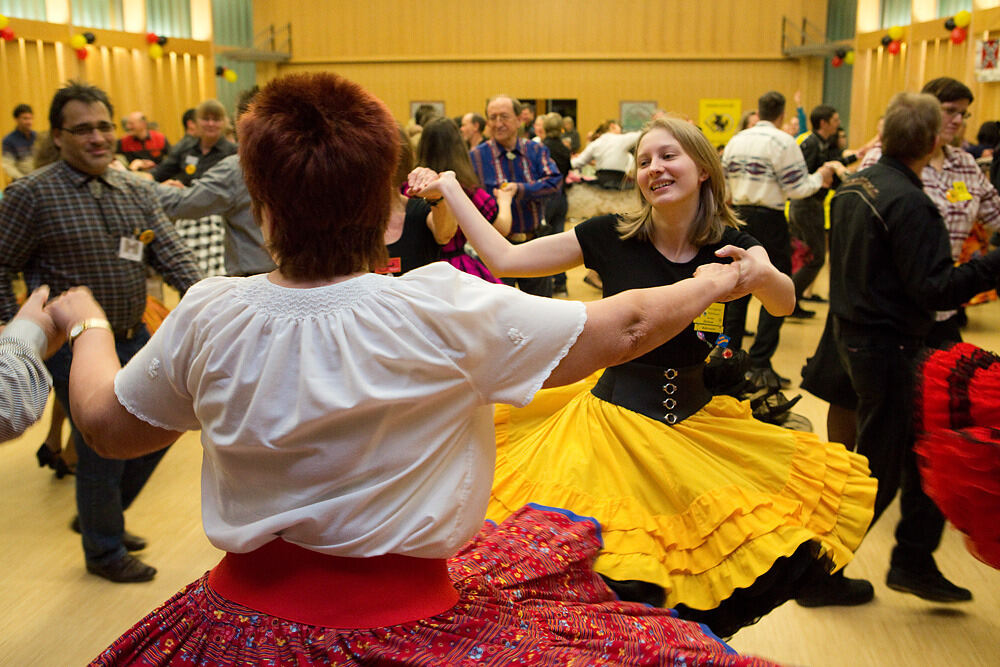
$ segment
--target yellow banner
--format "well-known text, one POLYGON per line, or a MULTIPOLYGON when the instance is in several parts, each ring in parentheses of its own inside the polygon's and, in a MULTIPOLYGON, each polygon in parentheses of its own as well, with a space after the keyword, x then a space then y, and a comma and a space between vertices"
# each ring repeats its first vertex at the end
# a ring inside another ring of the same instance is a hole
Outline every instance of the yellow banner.
POLYGON ((742 101, 738 99, 700 99, 699 104, 699 124, 706 137, 714 146, 725 145, 738 130, 738 126, 742 111, 742 101))

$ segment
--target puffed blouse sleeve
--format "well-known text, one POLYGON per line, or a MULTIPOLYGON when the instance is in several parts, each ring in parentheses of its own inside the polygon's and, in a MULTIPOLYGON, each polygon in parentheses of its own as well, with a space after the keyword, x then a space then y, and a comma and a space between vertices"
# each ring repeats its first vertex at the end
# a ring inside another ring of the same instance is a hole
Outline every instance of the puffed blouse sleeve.
POLYGON ((147 344, 136 354, 116 376, 114 386, 119 403, 134 416, 156 427, 176 431, 198 430, 201 425, 196 415, 189 377, 189 369, 201 347, 198 335, 199 318, 232 282, 224 278, 213 278, 198 283, 187 292, 176 308, 171 311, 147 344))
POLYGON ((462 273, 445 263, 438 262, 410 272, 398 280, 419 282, 421 292, 435 295, 434 299, 423 303, 418 316, 441 351, 445 351, 486 403, 507 403, 518 406, 527 404, 576 341, 586 322, 586 311, 583 303, 531 296, 511 287, 489 283, 477 277, 462 273))

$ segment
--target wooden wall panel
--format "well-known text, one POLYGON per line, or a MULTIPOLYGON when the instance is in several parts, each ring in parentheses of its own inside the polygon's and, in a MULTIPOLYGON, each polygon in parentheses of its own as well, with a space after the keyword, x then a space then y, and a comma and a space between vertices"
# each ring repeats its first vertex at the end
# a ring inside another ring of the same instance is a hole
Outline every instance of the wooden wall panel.
POLYGON ((893 94, 902 91, 918 92, 927 81, 937 77, 950 76, 963 82, 972 90, 975 100, 970 110, 973 114, 966 130, 966 137, 973 141, 980 125, 987 120, 1000 120, 1000 82, 978 82, 975 78, 975 40, 1000 37, 1000 8, 974 10, 967 40, 959 45, 952 44, 940 18, 905 27, 904 50, 895 56, 888 54, 879 43, 885 31, 858 34, 856 38, 856 62, 853 73, 852 123, 850 143, 855 145, 874 135, 878 121, 893 94))
POLYGON ((69 79, 81 79, 100 87, 109 94, 117 120, 131 111, 142 109, 151 120, 157 121, 171 141, 183 135, 180 118, 184 110, 216 95, 212 43, 172 38, 165 48, 166 54, 159 61, 149 58, 143 34, 105 30, 93 30, 97 39, 88 49, 89 56, 81 62, 68 44, 69 39, 78 29, 68 25, 13 19, 11 24, 19 38, 9 42, 0 40, 0 70, 3 78, 0 90, 0 131, 5 134, 14 125, 9 115, 16 104, 23 102, 32 106, 35 113, 35 129, 48 130, 48 109, 55 90, 69 79))
POLYGON ((284 72, 331 69, 360 82, 384 99, 401 122, 407 120, 410 100, 441 100, 452 117, 471 110, 482 113, 485 99, 500 92, 532 99, 572 98, 578 100, 580 130, 588 131, 605 119, 618 117, 621 100, 655 100, 661 107, 695 117, 699 98, 741 98, 744 108, 756 107, 756 98, 766 90, 779 89, 789 96, 801 89, 806 107, 822 101, 822 64, 818 58, 788 59, 781 52, 782 15, 800 23, 806 17, 821 35, 825 28, 826 4, 804 0, 781 0, 747 3, 742 0, 716 0, 709 9, 700 3, 657 0, 585 0, 548 6, 522 0, 480 8, 455 0, 427 0, 419 4, 376 0, 362 3, 332 0, 304 3, 298 0, 276 0, 255 4, 255 32, 291 22, 292 56, 290 63, 258 65, 258 84, 284 72))
POLYGON ((318 61, 388 55, 413 57, 437 55, 518 56, 579 53, 711 54, 780 55, 780 31, 782 15, 798 22, 805 17, 822 31, 825 25, 826 3, 807 0, 776 0, 747 3, 743 0, 717 0, 709 5, 675 0, 593 0, 540 4, 532 0, 509 0, 501 5, 477 5, 459 0, 427 0, 417 3, 403 3, 396 0, 371 0, 361 3, 344 0, 271 0, 255 4, 255 31, 269 24, 292 23, 295 61, 318 61))

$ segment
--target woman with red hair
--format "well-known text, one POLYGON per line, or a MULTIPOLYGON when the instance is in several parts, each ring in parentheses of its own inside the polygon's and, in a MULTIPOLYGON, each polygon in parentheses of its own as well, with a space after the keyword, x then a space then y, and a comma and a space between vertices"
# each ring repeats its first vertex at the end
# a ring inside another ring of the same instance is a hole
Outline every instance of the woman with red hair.
POLYGON ((92 447, 106 456, 126 457, 164 447, 186 430, 200 429, 203 448, 203 524, 211 542, 227 553, 218 565, 141 621, 98 658, 94 664, 566 665, 760 664, 737 655, 695 623, 677 620, 672 612, 618 601, 589 566, 601 543, 596 521, 566 513, 528 506, 500 525, 482 525, 494 467, 493 402, 525 405, 540 388, 573 382, 602 366, 619 363, 664 342, 737 285, 741 264, 720 265, 674 285, 634 291, 589 304, 538 298, 460 272, 440 261, 395 277, 370 272, 386 263, 384 237, 394 188, 398 131, 385 105, 358 86, 329 72, 280 77, 267 85, 239 123, 240 157, 257 216, 278 268, 268 275, 207 279, 191 288, 144 349, 123 369, 118 367, 111 335, 99 324, 103 314, 84 288, 70 290, 49 307, 60 326, 74 333, 71 396, 74 415, 92 447))

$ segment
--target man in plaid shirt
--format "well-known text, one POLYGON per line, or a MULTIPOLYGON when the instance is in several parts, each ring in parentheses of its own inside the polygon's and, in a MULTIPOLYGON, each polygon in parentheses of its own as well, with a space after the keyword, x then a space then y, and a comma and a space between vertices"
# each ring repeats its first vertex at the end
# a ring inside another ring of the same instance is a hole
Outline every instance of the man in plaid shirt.
MULTIPOLYGON (((127 461, 106 460, 90 449, 73 423, 68 396, 72 337, 90 326, 108 327, 115 335, 116 349, 123 365, 150 337, 141 319, 146 306, 146 266, 151 266, 181 293, 202 277, 193 258, 169 222, 148 185, 109 168, 115 142, 112 105, 102 89, 72 81, 55 94, 49 114, 52 137, 61 154, 61 160, 10 185, 0 203, 0 265, 7 276, 23 271, 29 290, 46 283, 55 295, 80 284, 89 287, 107 315, 107 321, 89 320, 72 328, 70 341, 47 362, 56 394, 70 420, 79 459, 77 467, 77 505, 87 571, 115 582, 149 581, 157 571, 127 552, 145 547, 145 541, 124 531, 123 512, 136 497, 162 456, 164 450, 127 461)), ((9 282, 0 281, 0 319, 9 320, 18 308, 9 282)))

